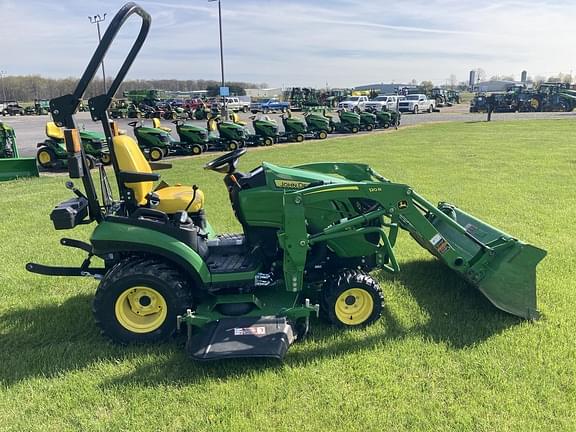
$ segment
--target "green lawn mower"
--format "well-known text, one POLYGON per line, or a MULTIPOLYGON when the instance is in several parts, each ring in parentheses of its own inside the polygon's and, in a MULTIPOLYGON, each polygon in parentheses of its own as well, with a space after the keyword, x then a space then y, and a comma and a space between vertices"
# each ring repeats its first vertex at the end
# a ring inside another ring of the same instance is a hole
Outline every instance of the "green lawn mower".
POLYGON ((307 127, 308 132, 314 134, 315 138, 322 139, 326 139, 328 135, 331 131, 330 120, 326 115, 320 112, 314 111, 308 111, 304 117, 307 127))
POLYGON ((393 111, 379 110, 373 109, 369 111, 375 116, 376 121, 375 128, 382 128, 386 129, 390 127, 399 126, 400 122, 400 116, 401 116, 400 112, 393 111))
MULTIPOLYGON (((268 146, 272 145, 280 140, 281 136, 278 131, 278 126, 275 120, 271 119, 268 115, 254 115, 250 117, 255 134, 251 134, 246 130, 245 144, 248 146, 259 146, 261 145, 268 146)), ((246 123, 240 120, 239 115, 233 111, 230 115, 231 121, 235 124, 246 128, 246 123)))
MULTIPOLYGON (((37 144, 37 150, 36 159, 38 163, 42 168, 48 170, 65 168, 67 161, 67 155, 63 130, 53 122, 47 122, 45 131, 47 139, 42 142, 37 144)), ((99 160, 103 165, 109 165, 111 161, 105 137, 103 133, 93 131, 81 130, 79 134, 84 151, 89 156, 88 159, 93 168, 99 160)))
POLYGON ((58 205, 50 215, 56 230, 72 229, 79 225, 96 224, 88 243, 65 238, 60 242, 87 255, 80 267, 59 267, 27 263, 28 272, 53 276, 92 276, 99 281, 92 307, 96 323, 104 335, 119 343, 141 343, 167 340, 180 327, 187 328, 187 353, 196 360, 248 357, 283 358, 292 343, 306 334, 316 315, 341 328, 358 328, 372 323, 380 317, 384 306, 381 288, 368 272, 377 268, 394 274, 400 270, 393 249, 400 229, 406 231, 425 249, 483 293, 498 308, 527 319, 537 319, 535 274, 537 265, 547 252, 514 238, 446 202, 435 207, 406 184, 392 182, 362 163, 313 163, 287 168, 265 162, 248 172, 238 171, 238 162, 247 149, 238 149, 208 162, 205 167, 223 176, 231 206, 243 229, 239 234, 219 234, 211 227, 204 211, 204 195, 198 186, 153 186, 160 176, 152 171, 170 166, 147 162, 133 138, 117 134, 117 127, 109 121, 106 109, 145 40, 151 17, 135 3, 127 3, 112 20, 74 93, 50 101, 56 122, 65 126, 69 176, 82 181, 83 191, 68 183, 74 197, 58 205), (140 34, 106 94, 90 99, 91 117, 100 122, 109 141, 119 196, 114 201, 105 169, 99 168, 101 192, 97 192, 73 117, 83 94, 122 24, 134 13, 142 18, 140 34), (93 256, 102 259, 98 268, 91 264, 93 256))
POLYGON ((194 125, 185 122, 181 120, 175 120, 171 122, 176 125, 176 131, 179 137, 180 142, 185 143, 189 145, 200 145, 203 151, 208 151, 209 147, 209 134, 207 129, 194 125))
POLYGON ((16 136, 13 128, 5 123, 0 122, 0 181, 5 181, 20 178, 38 176, 38 169, 35 158, 21 158, 19 154, 16 142, 16 136))
POLYGON ((306 139, 315 138, 316 134, 308 132, 306 121, 304 119, 292 116, 291 110, 287 110, 287 112, 281 115, 282 123, 284 128, 284 132, 279 136, 279 141, 302 142, 306 139))
POLYGON ((368 131, 368 132, 373 130, 376 126, 376 116, 372 113, 366 111, 362 111, 359 113, 360 119, 360 130, 368 131))
POLYGON ((219 114, 208 118, 207 125, 209 148, 211 150, 223 150, 232 151, 246 146, 246 142, 249 136, 249 133, 243 124, 239 124, 232 121, 223 121, 219 114))
POLYGON ((342 110, 338 110, 339 121, 335 122, 332 115, 325 113, 324 115, 329 119, 330 129, 330 133, 358 133, 360 130, 360 115, 354 112, 342 110))
POLYGON ((159 161, 170 155, 200 155, 203 151, 203 145, 194 143, 182 142, 174 140, 170 133, 171 129, 160 125, 159 119, 155 118, 152 127, 143 125, 142 121, 136 121, 128 123, 132 128, 140 148, 147 156, 152 161, 159 161))

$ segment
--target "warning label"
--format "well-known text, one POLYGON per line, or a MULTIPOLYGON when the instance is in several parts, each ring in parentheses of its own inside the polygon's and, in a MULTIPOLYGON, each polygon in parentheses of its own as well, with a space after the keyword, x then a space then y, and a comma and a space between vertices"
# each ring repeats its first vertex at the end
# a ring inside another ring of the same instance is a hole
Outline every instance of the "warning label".
POLYGON ((431 243, 440 254, 444 254, 446 251, 450 249, 450 247, 448 243, 440 234, 436 234, 431 240, 431 243))
POLYGON ((261 326, 256 327, 236 328, 234 328, 234 335, 237 336, 241 336, 254 335, 258 336, 265 335, 266 333, 266 328, 261 326))

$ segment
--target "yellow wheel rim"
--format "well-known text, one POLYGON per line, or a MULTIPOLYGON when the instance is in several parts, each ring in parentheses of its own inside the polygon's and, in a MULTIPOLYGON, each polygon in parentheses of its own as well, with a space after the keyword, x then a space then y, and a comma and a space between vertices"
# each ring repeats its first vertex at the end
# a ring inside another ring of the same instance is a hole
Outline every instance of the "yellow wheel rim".
POLYGON ((341 293, 337 299, 334 307, 336 316, 341 323, 348 325, 359 325, 365 322, 372 314, 374 307, 374 302, 372 297, 369 292, 361 288, 351 288, 341 293))
POLYGON ((237 147, 236 143, 230 143, 229 146, 229 150, 232 151, 237 149, 237 147))
POLYGON ((101 159, 102 163, 106 164, 110 163, 111 159, 109 154, 103 154, 101 157, 101 159))
POLYGON ((152 159, 158 160, 162 158, 162 155, 160 151, 156 150, 152 150, 150 155, 152 159))
POLYGON ((40 151, 38 155, 38 159, 41 164, 48 164, 51 162, 51 158, 50 154, 46 151, 40 151))
POLYGON ((530 105, 533 107, 531 108, 537 109, 539 105, 539 100, 534 98, 532 100, 531 98, 530 105))
POLYGON ((195 154, 199 154, 201 153, 201 149, 198 147, 193 147, 193 153, 195 154))
POLYGON ((324 139, 327 138, 327 133, 325 131, 321 131, 319 135, 320 139, 324 139))
POLYGON ((158 329, 164 322, 166 318, 168 309, 166 301, 162 295, 154 289, 147 287, 133 287, 124 291, 118 298, 115 304, 115 315, 119 323, 126 329, 135 333, 149 333, 158 329))

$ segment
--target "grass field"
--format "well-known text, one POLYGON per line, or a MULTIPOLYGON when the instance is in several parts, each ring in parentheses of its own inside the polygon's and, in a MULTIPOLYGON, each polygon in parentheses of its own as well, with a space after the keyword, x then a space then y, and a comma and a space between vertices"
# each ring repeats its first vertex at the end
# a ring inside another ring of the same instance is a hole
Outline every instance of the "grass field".
MULTIPOLYGON (((101 338, 91 317, 90 304, 97 283, 93 280, 40 277, 24 271, 26 261, 59 264, 81 263, 81 256, 58 245, 60 236, 88 239, 91 226, 67 232, 54 232, 48 216, 53 205, 69 197, 61 176, 0 184, 3 206, 0 229, 0 431, 109 430, 140 431, 384 431, 576 431, 576 276, 574 223, 576 219, 576 145, 573 120, 433 124, 393 132, 250 151, 241 161, 240 169, 251 169, 263 160, 283 164, 328 160, 366 162, 388 178, 409 184, 429 201, 449 201, 499 228, 548 251, 549 255, 538 267, 539 305, 544 317, 537 323, 526 322, 501 312, 425 252, 404 232, 396 247, 403 273, 395 277, 376 272, 387 301, 382 319, 367 329, 342 332, 316 322, 310 338, 293 346, 282 365, 268 360, 196 364, 185 358, 182 339, 163 345, 127 348, 113 345, 101 338)), ((222 232, 238 230, 220 174, 200 169, 210 156, 174 162, 174 169, 161 172, 166 181, 199 184, 207 195, 207 213, 213 225, 222 232)))

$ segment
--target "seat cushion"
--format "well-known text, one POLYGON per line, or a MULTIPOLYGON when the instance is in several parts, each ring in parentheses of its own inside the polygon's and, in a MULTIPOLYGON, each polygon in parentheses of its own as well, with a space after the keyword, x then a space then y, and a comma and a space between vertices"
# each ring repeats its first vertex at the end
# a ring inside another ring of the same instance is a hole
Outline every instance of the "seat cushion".
MULTIPOLYGON (((159 198, 160 202, 156 208, 161 211, 170 214, 186 209, 193 197, 193 188, 189 186, 168 186, 155 191, 155 195, 159 198)), ((202 191, 198 189, 194 201, 188 209, 188 213, 195 213, 204 208, 204 195, 202 191)))

